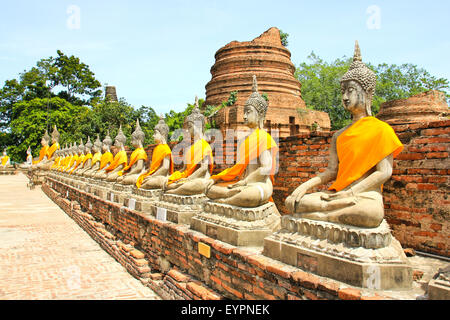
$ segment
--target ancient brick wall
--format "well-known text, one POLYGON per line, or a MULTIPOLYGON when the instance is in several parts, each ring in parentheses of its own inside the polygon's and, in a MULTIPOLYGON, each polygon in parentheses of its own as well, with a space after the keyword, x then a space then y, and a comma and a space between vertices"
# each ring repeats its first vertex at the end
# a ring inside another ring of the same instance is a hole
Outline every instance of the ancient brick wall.
POLYGON ((391 299, 388 292, 375 292, 350 286, 334 280, 318 276, 284 264, 262 255, 260 249, 239 248, 211 238, 196 231, 191 230, 188 225, 175 224, 168 221, 160 221, 147 214, 123 207, 119 204, 105 201, 95 196, 47 177, 47 181, 43 186, 43 191, 86 230, 93 238, 132 274, 155 291, 165 299, 254 299, 311 300, 323 299, 330 300, 391 299), (200 243, 210 247, 210 257, 200 254, 198 249, 200 243))

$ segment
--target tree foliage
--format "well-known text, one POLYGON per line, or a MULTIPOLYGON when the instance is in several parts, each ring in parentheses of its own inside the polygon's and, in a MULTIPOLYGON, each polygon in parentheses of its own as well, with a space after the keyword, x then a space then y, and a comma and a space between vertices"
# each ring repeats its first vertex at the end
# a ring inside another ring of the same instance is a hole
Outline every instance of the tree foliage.
MULTIPOLYGON (((302 84, 302 97, 309 108, 326 112, 330 115, 331 125, 333 130, 339 129, 350 123, 350 113, 346 111, 342 105, 341 98, 340 79, 347 71, 353 58, 344 57, 329 63, 324 61, 313 52, 308 57, 309 63, 304 62, 296 69, 295 76, 302 84)), ((377 114, 382 103, 390 100, 407 98, 413 95, 432 89, 444 91, 449 98, 449 84, 447 79, 437 78, 429 74, 427 71, 412 64, 390 65, 383 63, 376 66, 369 64, 366 65, 377 74, 377 84, 375 93, 373 99, 372 111, 373 115, 377 114)))

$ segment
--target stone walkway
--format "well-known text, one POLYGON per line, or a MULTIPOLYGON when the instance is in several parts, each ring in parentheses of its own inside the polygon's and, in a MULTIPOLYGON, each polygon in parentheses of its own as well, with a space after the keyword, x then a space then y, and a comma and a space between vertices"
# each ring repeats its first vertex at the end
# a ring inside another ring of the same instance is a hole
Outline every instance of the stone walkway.
POLYGON ((133 277, 116 261, 110 256, 85 232, 37 187, 33 190, 29 190, 26 185, 28 180, 24 174, 0 176, 0 300, 17 299, 21 300, 36 299, 148 299, 155 300, 160 299, 152 290, 133 277))

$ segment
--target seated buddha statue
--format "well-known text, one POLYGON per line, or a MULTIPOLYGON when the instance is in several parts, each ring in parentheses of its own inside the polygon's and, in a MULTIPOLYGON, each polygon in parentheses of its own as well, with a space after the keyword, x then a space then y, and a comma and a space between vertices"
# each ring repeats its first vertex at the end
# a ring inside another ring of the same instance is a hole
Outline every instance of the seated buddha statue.
POLYGON ((286 199, 285 203, 289 211, 293 213, 294 217, 331 222, 365 228, 374 228, 380 225, 384 217, 384 210, 382 194, 382 186, 391 177, 394 158, 402 151, 403 146, 392 128, 386 123, 377 119, 371 115, 371 105, 376 83, 376 76, 362 61, 359 47, 356 41, 353 61, 348 71, 341 79, 342 100, 344 107, 352 114, 352 123, 338 131, 333 135, 329 151, 330 155, 328 166, 326 170, 301 185, 286 199), (335 180, 326 192, 306 193, 313 188, 335 180))
POLYGON ((170 194, 185 195, 192 195, 203 194, 208 183, 213 169, 213 159, 212 150, 209 144, 204 138, 205 117, 201 113, 198 107, 198 98, 196 97, 194 109, 186 119, 185 124, 190 135, 193 139, 193 143, 186 154, 184 166, 183 170, 175 172, 169 176, 164 185, 165 192, 170 194))
POLYGON ((162 118, 161 118, 156 126, 155 125, 153 138, 157 145, 153 150, 150 168, 139 176, 136 182, 136 187, 148 190, 153 189, 162 189, 164 184, 167 179, 167 176, 173 174, 173 163, 171 150, 167 143, 169 128, 162 118))
POLYGON ((0 166, 3 168, 12 167, 10 160, 10 158, 7 154, 7 152, 6 147, 3 152, 3 156, 1 157, 0 166))
POLYGON ((253 84, 252 93, 245 104, 244 109, 244 123, 250 128, 250 133, 239 146, 237 163, 233 167, 226 169, 218 174, 212 176, 205 195, 213 201, 243 207, 255 207, 260 206, 268 202, 271 198, 273 190, 273 177, 276 167, 276 157, 278 152, 278 148, 272 137, 263 128, 268 104, 266 100, 258 93, 257 86, 256 76, 253 76, 253 84))
POLYGON ((48 149, 46 158, 41 161, 37 164, 37 167, 42 170, 49 170, 53 164, 56 158, 56 156, 55 151, 59 149, 60 149, 59 141, 60 135, 55 124, 51 137, 52 145, 48 149))
POLYGON ((72 161, 73 161, 72 165, 66 172, 70 174, 74 174, 73 173, 78 167, 82 161, 83 160, 84 150, 84 145, 82 139, 80 139, 80 145, 77 146, 75 142, 74 145, 72 149, 73 158, 72 161))
POLYGON ((91 162, 82 175, 85 177, 92 177, 92 175, 96 172, 97 172, 100 167, 100 165, 102 154, 101 149, 102 151, 102 142, 101 142, 98 134, 97 133, 97 138, 92 147, 92 152, 94 153, 92 157, 91 162))
POLYGON ((33 161, 32 154, 30 146, 29 146, 26 152, 27 154, 26 161, 22 163, 19 167, 22 169, 29 169, 31 166, 33 161))
POLYGON ((63 159, 63 150, 61 149, 59 149, 54 152, 55 158, 52 165, 51 166, 49 170, 54 171, 59 166, 63 159))
POLYGON ((115 139, 114 145, 118 151, 115 155, 113 160, 109 166, 104 170, 107 175, 105 179, 108 182, 115 182, 119 176, 119 172, 127 166, 128 160, 127 154, 125 150, 126 137, 123 133, 121 126, 120 125, 119 131, 115 139))
POLYGON ((73 145, 71 142, 68 147, 66 149, 66 156, 62 166, 57 170, 63 173, 65 173, 70 167, 72 163, 73 165, 74 159, 73 149, 73 145))
POLYGON ((84 176, 83 175, 91 166, 93 156, 92 153, 92 145, 91 141, 89 136, 86 144, 85 145, 84 151, 85 155, 84 156, 83 161, 79 167, 80 168, 75 171, 75 175, 76 174, 80 176, 84 176))
POLYGON ((108 132, 104 139, 102 143, 102 149, 103 153, 100 160, 100 165, 97 171, 92 173, 92 178, 97 179, 106 179, 107 175, 106 169, 110 166, 113 161, 114 157, 110 149, 112 144, 112 140, 110 136, 109 135, 109 130, 108 132))
POLYGON ((38 159, 32 162, 31 171, 34 171, 38 169, 38 167, 37 165, 42 161, 46 160, 49 147, 50 137, 48 134, 48 131, 46 130, 43 137, 42 136, 41 143, 42 147, 40 150, 38 159))
POLYGON ((137 119, 135 131, 131 134, 131 144, 135 149, 132 153, 128 165, 118 172, 118 176, 116 182, 125 185, 134 185, 136 182, 139 176, 145 168, 145 163, 147 159, 147 154, 144 149, 143 146, 145 135, 140 126, 139 121, 137 119))

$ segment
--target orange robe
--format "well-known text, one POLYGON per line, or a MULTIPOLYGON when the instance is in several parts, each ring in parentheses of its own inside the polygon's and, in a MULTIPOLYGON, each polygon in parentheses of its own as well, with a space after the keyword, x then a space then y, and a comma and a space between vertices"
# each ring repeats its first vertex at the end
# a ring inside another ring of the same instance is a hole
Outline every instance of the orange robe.
POLYGON ((1 165, 4 166, 5 166, 9 159, 9 156, 3 156, 1 159, 1 165))
POLYGON ((113 157, 112 153, 108 151, 109 152, 104 153, 101 158, 101 161, 99 170, 102 170, 106 165, 110 164, 113 160, 114 157, 113 157))
POLYGON ((64 167, 64 171, 68 172, 68 170, 72 168, 73 164, 78 161, 78 157, 79 158, 77 154, 72 156, 71 155, 70 161, 69 159, 68 165, 65 169, 64 167))
POLYGON ((173 174, 173 164, 172 153, 170 147, 166 144, 159 144, 154 148, 150 167, 147 171, 139 176, 136 185, 139 189, 140 188, 142 184, 144 179, 152 174, 159 169, 163 161, 166 156, 170 155, 170 163, 169 174, 173 174))
POLYGON ((61 157, 56 157, 58 158, 55 158, 54 162, 50 169, 56 168, 58 167, 61 160, 62 160, 61 157))
POLYGON ((269 150, 271 151, 272 159, 272 166, 270 174, 272 182, 274 181, 273 177, 276 169, 276 157, 278 153, 278 146, 271 136, 265 130, 255 129, 239 146, 239 158, 236 164, 232 167, 226 169, 218 174, 212 176, 211 178, 217 181, 219 180, 226 181, 240 180, 250 162, 256 160, 264 151, 269 150))
POLYGON ((213 159, 212 150, 209 144, 204 139, 200 139, 192 145, 191 145, 190 149, 186 155, 186 159, 187 163, 186 170, 182 172, 177 171, 170 175, 168 182, 170 184, 179 180, 185 178, 189 177, 195 170, 197 166, 204 158, 209 157, 210 159, 209 161, 210 171, 211 174, 213 170, 213 159))
POLYGON ((98 152, 94 154, 92 160, 92 164, 91 162, 92 166, 91 167, 97 163, 97 162, 101 161, 102 155, 102 153, 100 152, 98 152))
POLYGON ((87 153, 89 154, 85 155, 82 163, 82 167, 84 168, 85 164, 87 161, 88 160, 93 158, 93 157, 92 153, 87 153))
POLYGON ((43 146, 40 151, 39 155, 39 159, 35 161, 33 161, 33 164, 36 164, 43 160, 45 156, 46 156, 48 152, 49 146, 47 145, 48 146, 43 146))
POLYGON ((394 158, 403 150, 403 146, 394 131, 390 125, 371 116, 360 119, 340 134, 336 142, 337 153, 339 161, 339 166, 336 180, 329 189, 338 191, 342 190, 361 177, 383 159, 393 153, 394 158))
POLYGON ((47 158, 50 159, 51 159, 51 158, 53 154, 56 150, 60 149, 60 146, 58 142, 55 143, 48 149, 47 154, 47 158))
POLYGON ((137 161, 142 160, 146 161, 147 159, 147 155, 144 149, 142 148, 136 148, 132 153, 130 157, 130 161, 128 165, 124 167, 121 171, 118 172, 118 175, 121 176, 127 173, 137 161))
POLYGON ((126 152, 127 151, 121 150, 115 155, 113 160, 111 164, 108 168, 105 169, 106 172, 110 172, 117 168, 118 166, 124 164, 126 167, 128 160, 126 152))
POLYGON ((85 157, 85 155, 80 155, 82 156, 78 156, 78 158, 77 158, 75 167, 73 168, 72 169, 70 172, 71 175, 80 165, 81 164, 82 164, 85 157))

